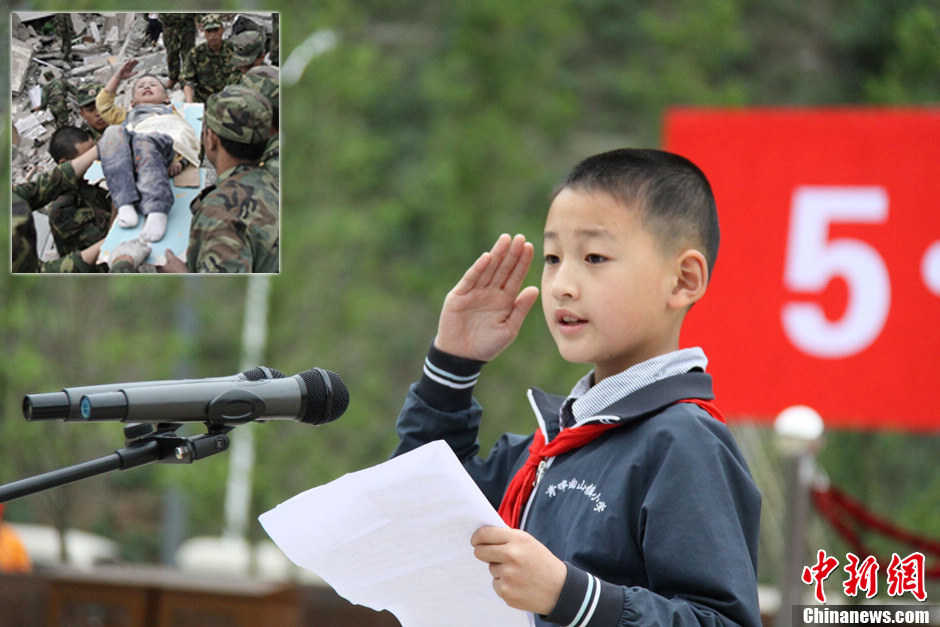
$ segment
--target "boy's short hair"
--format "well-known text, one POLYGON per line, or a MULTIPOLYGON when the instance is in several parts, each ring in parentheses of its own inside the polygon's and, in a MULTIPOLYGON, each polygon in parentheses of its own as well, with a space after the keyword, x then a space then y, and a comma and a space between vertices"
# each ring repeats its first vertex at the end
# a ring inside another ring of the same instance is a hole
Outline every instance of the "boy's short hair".
POLYGON ((51 156, 57 164, 64 160, 70 160, 78 156, 77 146, 82 143, 91 139, 91 135, 86 131, 78 127, 66 126, 56 130, 51 137, 48 149, 51 156))
POLYGON ((555 195, 565 188, 589 192, 604 192, 626 205, 640 210, 645 224, 664 249, 683 241, 688 241, 703 253, 707 262, 710 279, 717 256, 720 236, 716 205, 710 185, 704 173, 688 159, 665 151, 649 149, 619 149, 588 157, 576 165, 556 189, 555 195))

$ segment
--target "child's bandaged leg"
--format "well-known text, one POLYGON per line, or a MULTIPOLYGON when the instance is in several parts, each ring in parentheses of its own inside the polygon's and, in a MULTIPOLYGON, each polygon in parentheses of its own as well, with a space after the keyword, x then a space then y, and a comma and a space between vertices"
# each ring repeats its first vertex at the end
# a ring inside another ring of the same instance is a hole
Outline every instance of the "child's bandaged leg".
POLYGON ((118 207, 117 223, 120 227, 127 228, 131 228, 137 225, 138 221, 138 214, 135 206, 131 204, 126 204, 118 207))
POLYGON ((140 235, 141 239, 152 242, 156 242, 163 238, 166 230, 167 222, 167 213, 153 212, 147 215, 140 235))

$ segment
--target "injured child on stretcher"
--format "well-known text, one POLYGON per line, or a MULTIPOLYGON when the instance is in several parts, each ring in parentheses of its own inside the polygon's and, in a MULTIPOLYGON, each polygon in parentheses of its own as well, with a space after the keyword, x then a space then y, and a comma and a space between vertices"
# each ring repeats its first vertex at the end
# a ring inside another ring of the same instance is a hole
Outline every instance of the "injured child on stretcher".
POLYGON ((109 124, 98 143, 98 149, 101 166, 112 200, 117 208, 117 226, 126 229, 137 227, 140 212, 144 217, 144 223, 139 235, 141 239, 152 242, 161 240, 166 232, 169 211, 175 201, 169 178, 179 174, 187 163, 199 168, 199 136, 193 127, 170 102, 165 87, 157 77, 150 75, 140 76, 133 86, 129 110, 115 103, 118 87, 125 80, 133 76, 137 61, 132 59, 123 64, 98 95, 96 101, 98 112, 109 124))

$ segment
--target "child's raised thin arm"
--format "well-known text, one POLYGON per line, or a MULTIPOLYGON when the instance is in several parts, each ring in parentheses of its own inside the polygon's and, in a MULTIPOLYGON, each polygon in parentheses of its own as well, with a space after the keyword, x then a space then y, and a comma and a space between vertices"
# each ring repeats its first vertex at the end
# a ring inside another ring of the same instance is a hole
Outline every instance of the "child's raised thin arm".
POLYGON ((138 65, 139 61, 135 59, 130 59, 123 64, 111 77, 106 85, 103 89, 115 94, 121 82, 129 78, 135 74, 134 68, 138 65))

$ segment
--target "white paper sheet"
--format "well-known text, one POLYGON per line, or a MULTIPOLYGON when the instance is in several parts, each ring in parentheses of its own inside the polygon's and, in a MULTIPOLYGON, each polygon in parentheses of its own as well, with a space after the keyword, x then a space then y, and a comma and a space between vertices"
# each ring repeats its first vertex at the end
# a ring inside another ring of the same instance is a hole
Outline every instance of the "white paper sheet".
POLYGON ((495 593, 487 565, 474 557, 469 537, 481 525, 506 526, 445 443, 439 440, 371 468, 346 475, 332 482, 297 495, 258 517, 260 522, 275 543, 295 563, 316 573, 349 601, 378 610, 387 610, 395 615, 404 627, 439 627, 471 625, 507 627, 526 627, 531 624, 527 613, 508 607, 495 593))

